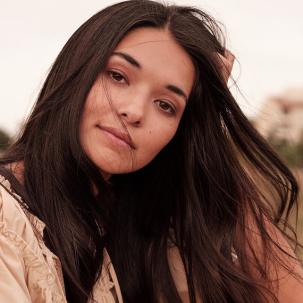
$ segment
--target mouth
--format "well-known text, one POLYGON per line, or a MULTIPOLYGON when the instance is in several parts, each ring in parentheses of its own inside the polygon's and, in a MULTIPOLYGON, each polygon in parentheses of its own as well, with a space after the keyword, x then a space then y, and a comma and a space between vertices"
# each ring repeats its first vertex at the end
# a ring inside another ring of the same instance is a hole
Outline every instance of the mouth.
POLYGON ((127 133, 115 128, 103 126, 97 125, 98 128, 108 133, 112 136, 118 140, 122 143, 126 144, 128 146, 132 149, 136 149, 136 147, 135 145, 128 134, 127 133))

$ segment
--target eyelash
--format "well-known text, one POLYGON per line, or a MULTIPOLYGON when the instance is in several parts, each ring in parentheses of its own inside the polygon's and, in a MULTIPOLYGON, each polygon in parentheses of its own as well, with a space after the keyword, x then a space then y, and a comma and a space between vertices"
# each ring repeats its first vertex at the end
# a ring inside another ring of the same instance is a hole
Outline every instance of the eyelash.
MULTIPOLYGON (((155 103, 156 105, 157 103, 161 110, 167 114, 172 115, 172 116, 176 114, 176 110, 174 106, 173 106, 168 102, 164 100, 156 100, 155 103), (168 106, 168 109, 163 109, 161 106, 161 105, 168 106)), ((113 70, 108 70, 107 72, 110 78, 115 82, 119 84, 126 83, 128 83, 128 81, 126 77, 121 73, 113 70), (121 77, 124 82, 115 79, 115 76, 121 77)))
POLYGON ((115 80, 115 76, 121 77, 125 82, 126 83, 128 83, 127 79, 122 73, 112 70, 108 70, 107 72, 109 76, 114 82, 118 83, 122 83, 122 82, 117 80, 116 78, 115 80))
POLYGON ((156 105, 158 103, 160 108, 162 109, 161 110, 170 115, 174 115, 176 114, 176 110, 171 104, 166 101, 162 100, 157 100, 155 101, 156 105), (161 108, 161 107, 160 104, 163 103, 161 104, 169 107, 168 111, 167 109, 166 109, 161 108))

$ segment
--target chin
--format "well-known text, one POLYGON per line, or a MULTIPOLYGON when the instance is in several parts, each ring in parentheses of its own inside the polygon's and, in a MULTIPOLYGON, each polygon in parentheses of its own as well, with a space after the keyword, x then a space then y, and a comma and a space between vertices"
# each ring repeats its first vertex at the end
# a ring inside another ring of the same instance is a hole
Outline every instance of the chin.
POLYGON ((123 167, 125 166, 121 166, 103 165, 98 165, 99 168, 103 175, 108 175, 125 174, 134 172, 135 171, 139 169, 131 166, 131 163, 130 165, 123 167))
POLYGON ((130 160, 129 165, 98 165, 99 169, 100 168, 101 173, 108 176, 109 175, 126 174, 135 172, 141 169, 146 166, 149 162, 148 163, 144 163, 140 165, 137 163, 132 165, 131 161, 130 160))

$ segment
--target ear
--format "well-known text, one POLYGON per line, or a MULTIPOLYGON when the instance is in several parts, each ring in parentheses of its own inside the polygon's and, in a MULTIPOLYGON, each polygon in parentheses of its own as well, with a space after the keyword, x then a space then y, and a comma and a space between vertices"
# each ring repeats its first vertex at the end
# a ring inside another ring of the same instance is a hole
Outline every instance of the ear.
POLYGON ((231 73, 235 57, 229 50, 225 49, 224 54, 225 55, 222 55, 218 53, 219 59, 219 64, 221 68, 222 72, 223 79, 227 82, 231 73))

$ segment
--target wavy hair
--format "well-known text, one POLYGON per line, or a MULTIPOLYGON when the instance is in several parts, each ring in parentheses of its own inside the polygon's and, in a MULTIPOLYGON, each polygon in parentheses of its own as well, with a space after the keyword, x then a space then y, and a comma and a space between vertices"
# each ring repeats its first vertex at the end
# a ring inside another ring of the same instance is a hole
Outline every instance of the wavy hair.
POLYGON ((248 303, 265 302, 269 295, 276 302, 271 266, 281 266, 292 271, 279 255, 286 254, 267 227, 273 225, 286 237, 287 216, 297 200, 297 184, 293 175, 254 128, 241 111, 222 77, 216 54, 224 54, 225 46, 222 32, 214 19, 197 8, 163 4, 147 0, 131 0, 112 5, 97 13, 82 25, 70 38, 54 62, 33 109, 19 137, 1 159, 2 165, 20 161, 24 162, 24 183, 20 186, 12 180, 30 211, 46 224, 45 239, 48 246, 59 258, 63 268, 67 299, 71 302, 87 302, 102 267, 104 246, 108 249, 117 274, 125 302, 171 302, 181 302, 171 270, 168 252, 173 246, 178 249, 184 268, 190 302, 235 302, 248 303), (112 176, 110 185, 104 181, 98 169, 84 153, 79 140, 79 126, 85 100, 94 82, 120 40, 132 29, 145 26, 168 29, 177 43, 189 54, 195 67, 196 79, 176 135, 151 163, 134 173, 112 176), (259 245, 255 245, 251 230, 258 235, 259 245), (99 190, 97 196, 92 189, 92 183, 99 190), (275 202, 269 198, 266 192, 271 192, 275 202))

